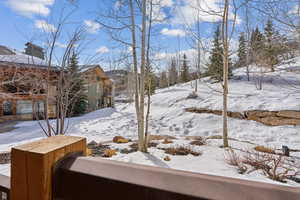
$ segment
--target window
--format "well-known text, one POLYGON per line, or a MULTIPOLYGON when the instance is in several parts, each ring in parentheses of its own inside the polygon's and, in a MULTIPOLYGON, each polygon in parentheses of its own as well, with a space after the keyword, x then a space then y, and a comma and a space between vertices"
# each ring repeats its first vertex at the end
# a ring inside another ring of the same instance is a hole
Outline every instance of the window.
POLYGON ((20 101, 22 100, 18 101, 17 102, 17 114, 31 114, 33 113, 32 108, 32 101, 26 100, 22 101, 24 100, 20 101))
POLYGON ((13 114, 12 107, 12 102, 6 101, 3 103, 3 114, 6 115, 12 115, 13 114))

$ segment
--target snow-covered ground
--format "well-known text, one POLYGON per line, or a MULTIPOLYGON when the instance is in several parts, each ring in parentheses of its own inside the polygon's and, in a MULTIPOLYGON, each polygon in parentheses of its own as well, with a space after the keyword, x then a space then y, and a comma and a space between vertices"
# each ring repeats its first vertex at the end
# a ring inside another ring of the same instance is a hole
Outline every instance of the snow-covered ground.
MULTIPOLYGON (((222 98, 221 87, 219 83, 211 84, 207 78, 199 82, 198 91, 199 99, 185 99, 193 90, 193 82, 182 84, 159 90, 152 96, 150 126, 150 133, 155 134, 181 136, 209 136, 222 134, 222 117, 211 114, 202 114, 188 113, 183 110, 188 107, 194 107, 214 109, 222 109, 222 98)), ((251 80, 248 83, 244 67, 234 71, 234 78, 230 81, 229 90, 229 110, 236 111, 252 110, 256 109, 265 110, 300 110, 300 71, 300 59, 298 58, 295 63, 282 65, 273 73, 264 73, 263 90, 257 90, 255 83, 259 76, 259 70, 253 67, 251 69, 251 80)), ((253 173, 246 175, 239 175, 234 168, 226 164, 224 160, 224 150, 219 148, 222 140, 215 140, 200 148, 204 155, 198 157, 188 156, 172 156, 171 161, 167 162, 163 160, 164 154, 161 150, 150 148, 150 154, 143 154, 138 152, 129 154, 119 154, 111 159, 138 163, 205 173, 272 182, 262 175, 253 173)), ((129 104, 117 104, 115 109, 111 108, 102 109, 82 116, 70 119, 68 134, 86 137, 90 141, 102 142, 111 140, 114 136, 119 135, 134 139, 137 137, 135 112, 133 103, 129 104)), ((281 126, 271 127, 252 121, 229 118, 228 124, 229 132, 229 137, 244 141, 249 141, 253 143, 279 149, 282 145, 286 145, 293 149, 300 149, 300 126, 281 126)), ((15 129, 6 133, 0 133, 0 151, 8 150, 15 145, 44 137, 44 135, 36 121, 25 121, 17 124, 15 129)), ((247 148, 247 143, 230 141, 232 146, 247 148)), ((0 165, 0 173, 9 174, 9 165, 0 165)), ((178 140, 179 144, 186 141, 178 140)))

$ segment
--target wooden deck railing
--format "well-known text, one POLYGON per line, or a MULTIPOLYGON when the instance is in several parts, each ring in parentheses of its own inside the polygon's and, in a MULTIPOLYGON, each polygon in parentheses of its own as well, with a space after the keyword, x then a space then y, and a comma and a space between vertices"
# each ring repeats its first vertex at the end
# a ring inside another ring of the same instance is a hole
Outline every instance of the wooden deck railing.
POLYGON ((260 199, 269 200, 281 200, 285 199, 292 200, 300 200, 300 192, 299 188, 244 180, 196 173, 182 171, 171 169, 147 166, 101 159, 102 158, 77 157, 79 158, 71 158, 62 163, 57 172, 57 178, 54 183, 55 187, 54 197, 57 199, 67 200, 104 199, 118 200, 116 199, 127 199, 136 200, 140 199, 147 200, 202 200, 206 199, 223 200, 256 200, 260 199))
POLYGON ((6 176, 2 175, 0 175, 0 200, 7 200, 11 199, 9 198, 10 190, 10 178, 6 176))
MULTIPOLYGON (((208 199, 219 200, 256 200, 260 199, 269 200, 300 200, 300 192, 299 188, 280 185, 249 181, 231 178, 189 172, 163 168, 140 165, 90 157, 78 157, 80 151, 83 154, 86 149, 86 142, 84 138, 60 136, 51 138, 14 148, 12 151, 12 160, 10 200, 87 200, 108 199, 112 200, 127 199, 134 200, 138 199, 147 200, 204 200, 208 199)), ((10 187, 7 181, 0 176, 0 191, 8 192, 10 187)))

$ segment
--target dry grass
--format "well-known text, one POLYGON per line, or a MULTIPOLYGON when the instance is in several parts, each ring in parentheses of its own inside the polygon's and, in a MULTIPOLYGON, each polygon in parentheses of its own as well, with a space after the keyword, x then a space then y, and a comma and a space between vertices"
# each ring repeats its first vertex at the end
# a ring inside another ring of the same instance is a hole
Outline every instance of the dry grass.
POLYGON ((288 159, 288 157, 282 155, 278 155, 267 153, 254 152, 248 151, 244 157, 243 158, 243 163, 249 165, 253 167, 252 171, 256 170, 260 170, 269 178, 276 181, 282 182, 286 182, 286 179, 292 179, 300 175, 300 164, 295 164, 295 162, 288 159))
POLYGON ((275 154, 275 150, 264 146, 258 146, 254 147, 254 149, 255 150, 259 152, 267 153, 271 154, 275 154))
POLYGON ((118 151, 111 149, 106 149, 104 152, 103 157, 111 157, 117 154, 116 152, 118 151))
POLYGON ((164 150, 166 154, 175 155, 188 155, 190 154, 195 156, 199 156, 203 153, 199 152, 197 152, 193 150, 189 147, 183 146, 180 146, 176 147, 172 147, 166 148, 162 148, 162 150, 164 150))
POLYGON ((238 173, 242 174, 246 173, 248 169, 246 165, 243 162, 240 156, 235 152, 231 149, 229 149, 225 154, 225 159, 226 163, 232 166, 233 166, 237 167, 238 173))
POLYGON ((150 141, 155 140, 159 140, 170 139, 168 140, 178 139, 176 137, 168 135, 149 135, 148 140, 150 141))
POLYGON ((190 145, 194 145, 199 146, 206 145, 206 140, 202 139, 204 140, 195 140, 190 142, 190 145))
POLYGON ((222 136, 220 135, 214 135, 207 137, 207 139, 222 139, 222 136))
POLYGON ((169 139, 165 138, 163 142, 161 143, 164 144, 169 144, 173 143, 173 141, 169 139))
POLYGON ((204 140, 204 138, 200 136, 186 136, 185 139, 188 140, 204 140))

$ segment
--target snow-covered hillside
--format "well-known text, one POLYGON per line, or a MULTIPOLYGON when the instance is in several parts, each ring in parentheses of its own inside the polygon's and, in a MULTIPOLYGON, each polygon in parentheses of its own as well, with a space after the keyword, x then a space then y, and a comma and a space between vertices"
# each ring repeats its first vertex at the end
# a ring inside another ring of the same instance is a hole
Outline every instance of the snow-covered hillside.
MULTIPOLYGON (((182 84, 159 90, 152 96, 150 126, 150 133, 155 134, 181 136, 210 136, 222 134, 222 117, 211 114, 198 114, 185 112, 184 108, 195 107, 213 109, 222 109, 222 88, 219 82, 212 84, 205 78, 199 81, 197 100, 185 98, 194 91, 192 82, 182 84)), ((233 78, 229 84, 229 111, 262 110, 300 110, 300 58, 296 58, 292 63, 279 66, 275 72, 264 73, 263 90, 257 90, 255 84, 261 73, 259 69, 254 67, 250 68, 250 82, 246 78, 245 68, 235 69, 233 78)), ((80 117, 69 119, 70 125, 68 134, 87 137, 88 141, 102 142, 111 140, 114 136, 119 135, 134 139, 137 137, 134 103, 129 104, 117 104, 115 109, 107 108, 90 113, 80 117)), ((150 157, 138 152, 124 155, 118 154, 114 159, 130 162, 134 162, 199 172, 230 176, 271 182, 260 174, 238 175, 235 170, 224 162, 224 151, 218 147, 222 141, 210 141, 208 146, 199 147, 204 154, 199 157, 190 157, 186 159, 175 157, 168 163, 162 160, 163 152, 150 148, 150 157)), ((300 126, 266 126, 258 122, 228 118, 229 137, 242 141, 248 141, 258 145, 263 145, 278 149, 285 145, 293 149, 300 149, 300 126)), ((44 135, 36 121, 27 121, 16 124, 16 129, 6 133, 0 133, 0 150, 8 150, 15 145, 44 137, 44 135)), ((229 141, 232 145, 240 148, 247 147, 246 143, 229 141)), ((9 174, 8 165, 0 166, 0 173, 9 174)), ((185 143, 182 139, 177 143, 185 143)), ((300 156, 298 152, 294 156, 300 156)))

